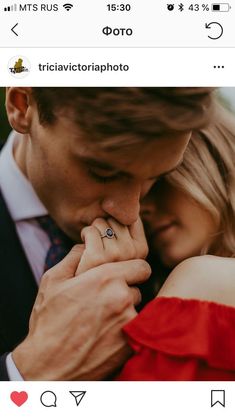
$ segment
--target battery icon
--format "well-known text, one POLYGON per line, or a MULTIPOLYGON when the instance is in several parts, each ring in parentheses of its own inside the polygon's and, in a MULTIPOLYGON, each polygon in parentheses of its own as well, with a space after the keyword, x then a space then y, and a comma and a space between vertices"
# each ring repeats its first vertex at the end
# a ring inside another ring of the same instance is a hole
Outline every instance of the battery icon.
POLYGON ((217 12, 226 12, 230 11, 231 7, 228 3, 215 3, 217 4, 213 3, 211 7, 212 7, 212 11, 217 12))

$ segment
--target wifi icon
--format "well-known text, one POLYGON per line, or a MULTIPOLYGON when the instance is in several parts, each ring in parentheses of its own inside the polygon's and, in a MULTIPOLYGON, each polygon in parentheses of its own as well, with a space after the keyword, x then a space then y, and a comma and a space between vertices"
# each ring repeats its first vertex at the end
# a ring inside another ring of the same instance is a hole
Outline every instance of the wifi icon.
POLYGON ((68 11, 70 11, 72 9, 73 5, 74 4, 67 3, 62 6, 68 11))

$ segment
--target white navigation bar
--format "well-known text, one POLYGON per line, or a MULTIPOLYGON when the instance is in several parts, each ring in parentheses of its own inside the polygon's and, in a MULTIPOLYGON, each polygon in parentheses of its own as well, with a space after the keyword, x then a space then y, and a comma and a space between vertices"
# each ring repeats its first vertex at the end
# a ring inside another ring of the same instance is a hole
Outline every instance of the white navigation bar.
POLYGON ((170 0, 150 0, 146 1, 140 0, 110 3, 106 0, 73 0, 66 2, 61 0, 55 1, 51 0, 47 2, 43 1, 31 3, 19 0, 4 0, 0 6, 0 46, 5 47, 110 47, 118 46, 141 47, 235 47, 235 33, 234 29, 235 13, 235 7, 232 1, 225 3, 216 3, 202 0, 194 1, 184 0, 175 2, 170 0), (17 24, 17 30, 11 30, 17 24))
POLYGON ((234 398, 235 388, 235 382, 113 382, 1 382, 0 387, 0 395, 1 413, 4 418, 30 418, 34 416, 42 416, 46 418, 63 418, 67 415, 71 418, 89 418, 94 417, 111 418, 130 417, 141 418, 170 417, 193 418, 204 417, 211 418, 232 417, 235 413, 235 402, 234 398))
POLYGON ((222 86, 235 86, 235 48, 196 48, 192 49, 187 48, 58 48, 12 48, 8 49, 1 49, 0 80, 1 85, 22 86, 26 85, 35 86, 222 86))

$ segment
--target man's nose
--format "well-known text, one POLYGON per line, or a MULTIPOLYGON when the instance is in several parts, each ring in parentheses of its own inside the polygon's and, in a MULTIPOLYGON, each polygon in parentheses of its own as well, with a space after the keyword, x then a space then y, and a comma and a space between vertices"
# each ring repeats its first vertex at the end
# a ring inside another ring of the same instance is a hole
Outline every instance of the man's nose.
POLYGON ((138 219, 140 210, 140 201, 141 187, 132 187, 127 190, 123 189, 111 197, 110 196, 104 199, 102 203, 102 209, 110 216, 114 218, 119 222, 124 225, 130 225, 134 223, 138 219))

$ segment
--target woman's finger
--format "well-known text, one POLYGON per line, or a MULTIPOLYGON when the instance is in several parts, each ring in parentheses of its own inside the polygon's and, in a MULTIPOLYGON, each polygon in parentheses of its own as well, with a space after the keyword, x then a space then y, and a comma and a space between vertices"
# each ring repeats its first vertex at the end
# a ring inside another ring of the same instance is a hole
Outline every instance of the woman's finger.
POLYGON ((136 222, 133 223, 129 228, 130 234, 134 242, 134 243, 136 250, 136 258, 146 258, 146 257, 148 253, 148 246, 142 221, 141 221, 140 217, 139 217, 136 222))
POLYGON ((82 256, 79 264, 76 271, 76 275, 80 274, 85 271, 104 263, 105 262, 104 253, 104 248, 102 240, 100 235, 100 231, 93 225, 86 227, 82 229, 81 236, 85 246, 85 250, 82 256))
POLYGON ((104 249, 104 254, 106 262, 119 261, 120 259, 120 247, 118 243, 118 241, 122 238, 117 235, 116 230, 113 229, 106 219, 101 218, 97 218, 93 223, 92 225, 96 227, 99 230, 101 239, 103 243, 104 249), (110 228, 112 232, 113 230, 114 236, 109 238, 108 233, 110 228))
POLYGON ((112 218, 108 218, 107 220, 112 229, 114 230, 117 237, 117 242, 121 256, 120 259, 125 260, 123 261, 136 258, 136 252, 135 243, 133 239, 130 234, 129 228, 128 227, 121 224, 114 219, 112 218))

